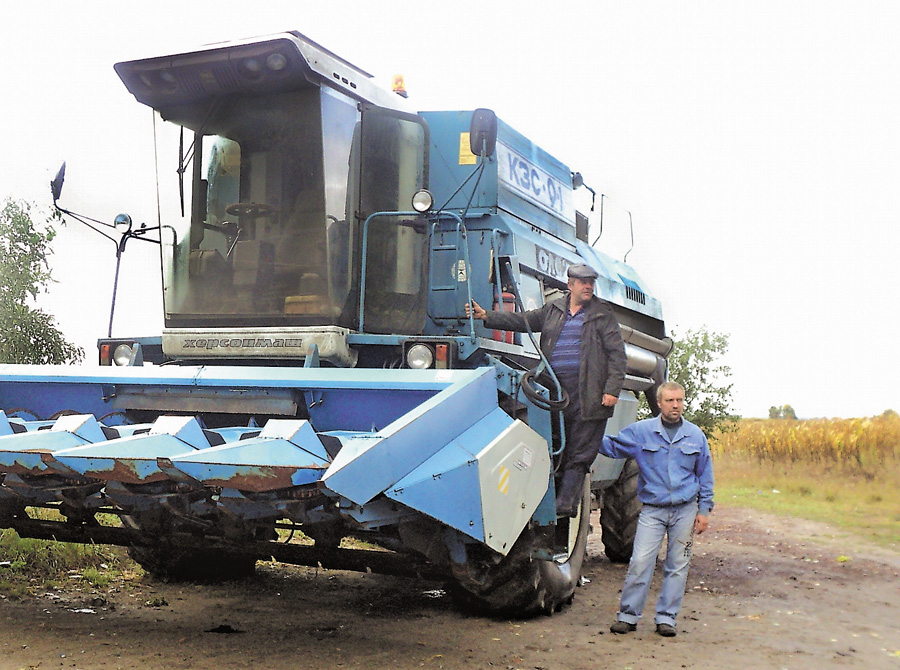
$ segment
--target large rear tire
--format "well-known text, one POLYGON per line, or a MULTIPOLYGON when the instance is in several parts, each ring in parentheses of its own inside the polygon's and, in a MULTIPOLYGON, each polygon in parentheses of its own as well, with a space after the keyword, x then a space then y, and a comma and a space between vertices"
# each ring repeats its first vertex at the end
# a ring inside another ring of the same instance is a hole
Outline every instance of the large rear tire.
POLYGON ((559 518, 557 534, 567 533, 565 556, 554 560, 542 560, 533 557, 533 552, 542 537, 530 527, 525 529, 509 553, 498 562, 487 567, 470 559, 466 566, 454 571, 455 582, 451 586, 451 593, 457 606, 469 611, 506 616, 526 617, 541 613, 552 614, 572 602, 575 589, 579 582, 590 529, 590 499, 589 480, 586 476, 583 496, 576 518, 559 518))
POLYGON ((614 563, 628 563, 632 555, 635 535, 642 505, 637 496, 637 487, 639 468, 634 458, 628 458, 616 482, 602 493, 602 503, 600 521, 602 532, 601 538, 608 558, 614 563))

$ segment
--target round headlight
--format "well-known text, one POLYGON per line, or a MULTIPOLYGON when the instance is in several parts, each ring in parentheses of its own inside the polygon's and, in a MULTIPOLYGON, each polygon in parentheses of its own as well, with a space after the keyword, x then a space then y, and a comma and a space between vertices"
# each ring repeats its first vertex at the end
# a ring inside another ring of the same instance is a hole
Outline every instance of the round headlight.
POLYGON ((238 70, 241 76, 247 80, 253 82, 260 80, 263 75, 263 63, 254 58, 247 58, 240 62, 238 66, 238 70))
POLYGON ((273 71, 281 71, 286 67, 287 63, 286 57, 280 53, 273 53, 266 58, 266 66, 273 71))
POLYGON ((423 213, 431 209, 434 203, 433 195, 427 189, 421 189, 415 193, 412 199, 412 206, 415 211, 423 213))
POLYGON ((413 369, 427 369, 433 366, 434 356, 431 348, 423 344, 415 344, 408 349, 406 357, 408 366, 413 369))
POLYGON ((119 366, 126 366, 130 363, 133 353, 132 347, 127 344, 119 344, 114 351, 113 359, 114 363, 119 366))

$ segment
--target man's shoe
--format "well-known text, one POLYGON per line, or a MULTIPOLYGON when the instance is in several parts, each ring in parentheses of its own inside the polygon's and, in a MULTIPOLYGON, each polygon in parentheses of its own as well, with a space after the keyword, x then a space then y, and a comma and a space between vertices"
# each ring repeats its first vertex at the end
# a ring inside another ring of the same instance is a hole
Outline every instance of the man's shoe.
POLYGON ((664 637, 673 637, 677 635, 676 628, 672 625, 665 623, 661 623, 656 625, 656 633, 664 637))
POLYGON ((637 629, 637 625, 635 624, 620 620, 611 625, 610 630, 613 633, 620 634, 624 634, 635 631, 637 629))

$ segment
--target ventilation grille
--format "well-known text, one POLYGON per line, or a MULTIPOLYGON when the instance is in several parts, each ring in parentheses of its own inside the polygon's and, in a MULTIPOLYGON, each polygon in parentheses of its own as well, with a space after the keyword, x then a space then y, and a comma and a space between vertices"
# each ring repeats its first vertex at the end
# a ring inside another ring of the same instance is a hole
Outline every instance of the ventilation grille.
POLYGON ((619 277, 625 288, 625 295, 627 299, 642 305, 646 305, 646 296, 635 281, 632 280, 619 274, 619 277))
POLYGON ((626 298, 642 305, 646 305, 646 297, 644 293, 638 289, 634 288, 630 286, 625 287, 626 298))

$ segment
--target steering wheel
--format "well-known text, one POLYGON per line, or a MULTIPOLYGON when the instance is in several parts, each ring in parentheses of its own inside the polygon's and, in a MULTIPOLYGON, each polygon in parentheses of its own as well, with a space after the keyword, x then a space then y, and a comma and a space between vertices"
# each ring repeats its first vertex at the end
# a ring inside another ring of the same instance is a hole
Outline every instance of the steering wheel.
POLYGON ((277 207, 263 203, 243 202, 239 202, 230 205, 225 208, 225 212, 230 215, 236 216, 239 218, 247 218, 251 219, 262 218, 274 215, 278 211, 277 207))

